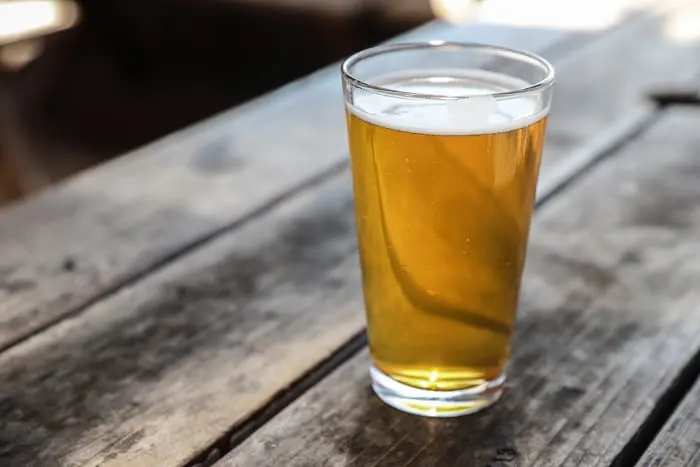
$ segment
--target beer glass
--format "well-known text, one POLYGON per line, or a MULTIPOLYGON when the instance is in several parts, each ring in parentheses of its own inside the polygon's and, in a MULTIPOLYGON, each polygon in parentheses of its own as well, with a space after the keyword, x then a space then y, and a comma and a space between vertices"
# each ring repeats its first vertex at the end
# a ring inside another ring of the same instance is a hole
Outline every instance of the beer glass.
POLYGON ((374 392, 388 404, 406 412, 431 416, 455 416, 475 412, 495 402, 502 392, 514 323, 555 71, 547 61, 530 53, 486 45, 434 41, 385 45, 359 52, 346 60, 342 66, 360 258, 369 344, 373 364, 370 371, 374 392))

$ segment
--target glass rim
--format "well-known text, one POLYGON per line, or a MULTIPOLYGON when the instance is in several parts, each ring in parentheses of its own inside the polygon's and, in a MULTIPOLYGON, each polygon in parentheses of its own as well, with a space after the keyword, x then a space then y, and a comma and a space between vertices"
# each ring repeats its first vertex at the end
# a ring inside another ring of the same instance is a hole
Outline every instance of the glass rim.
POLYGON ((405 42, 385 44, 365 49, 353 54, 344 60, 341 65, 342 76, 354 86, 369 91, 395 97, 440 100, 458 100, 469 96, 461 96, 419 93, 398 90, 372 84, 354 74, 350 70, 353 66, 365 59, 391 52, 410 50, 447 48, 468 49, 494 52, 498 54, 516 58, 540 65, 546 72, 546 76, 537 82, 514 90, 493 92, 486 94, 495 98, 507 98, 540 91, 552 86, 555 80, 555 69, 551 63, 537 54, 512 48, 482 43, 435 40, 420 42, 405 42))

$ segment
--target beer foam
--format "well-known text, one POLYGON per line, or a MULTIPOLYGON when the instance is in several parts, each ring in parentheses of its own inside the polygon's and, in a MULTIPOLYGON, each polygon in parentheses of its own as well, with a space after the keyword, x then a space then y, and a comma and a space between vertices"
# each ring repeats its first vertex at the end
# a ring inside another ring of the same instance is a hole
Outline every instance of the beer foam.
POLYGON ((361 119, 382 127, 413 133, 445 135, 494 134, 525 127, 543 118, 549 109, 542 106, 539 95, 529 94, 497 99, 492 95, 499 92, 512 91, 527 87, 528 83, 517 78, 497 73, 479 70, 421 70, 385 75, 373 80, 372 84, 396 91, 436 96, 447 96, 455 99, 406 98, 357 90, 354 95, 354 102, 348 105, 348 110, 361 119))

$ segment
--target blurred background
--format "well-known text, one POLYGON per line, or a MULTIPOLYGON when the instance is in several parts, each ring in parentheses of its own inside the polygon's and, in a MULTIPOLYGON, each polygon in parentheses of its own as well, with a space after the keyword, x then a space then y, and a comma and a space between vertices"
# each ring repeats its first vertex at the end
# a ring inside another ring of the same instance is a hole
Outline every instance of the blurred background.
POLYGON ((136 147, 289 82, 359 50, 429 21, 451 4, 465 6, 469 0, 261 0, 0 0, 0 205, 24 197, 81 170, 124 153, 136 147))

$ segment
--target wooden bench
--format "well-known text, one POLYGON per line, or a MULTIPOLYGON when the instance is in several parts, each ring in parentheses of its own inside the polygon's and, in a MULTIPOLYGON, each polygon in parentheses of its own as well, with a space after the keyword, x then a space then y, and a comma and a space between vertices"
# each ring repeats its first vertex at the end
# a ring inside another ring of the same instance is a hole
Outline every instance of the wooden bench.
POLYGON ((700 226, 699 109, 655 106, 645 95, 651 89, 693 80, 700 71, 700 43, 674 38, 671 26, 700 15, 700 2, 616 1, 599 7, 601 14, 621 13, 608 29, 590 31, 477 23, 460 29, 433 23, 410 33, 409 39, 479 40, 537 51, 553 61, 559 74, 538 195, 509 389, 501 403, 478 415, 440 423, 404 415, 380 404, 368 389, 367 360, 339 77, 335 66, 74 178, 0 214, 0 381, 0 465, 204 466, 401 465, 513 466, 518 465, 629 465, 663 457, 668 465, 692 465, 695 453, 663 454, 690 444, 674 426, 696 426, 692 413, 697 390, 682 401, 698 375, 700 297, 697 292, 700 226))

